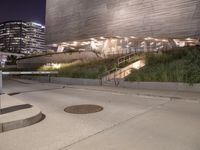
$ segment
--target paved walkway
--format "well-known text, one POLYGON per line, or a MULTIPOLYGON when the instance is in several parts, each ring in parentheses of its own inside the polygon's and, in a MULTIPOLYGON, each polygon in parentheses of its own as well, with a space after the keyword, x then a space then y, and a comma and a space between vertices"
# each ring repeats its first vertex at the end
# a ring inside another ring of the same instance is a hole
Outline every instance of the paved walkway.
POLYGON ((0 134, 0 149, 5 150, 200 150, 200 104, 199 102, 200 94, 196 93, 190 93, 163 91, 137 90, 123 89, 107 87, 67 86, 64 89, 63 85, 48 84, 33 82, 28 84, 16 81, 6 81, 5 84, 4 92, 23 92, 13 97, 39 107, 46 116, 46 119, 39 123, 28 127, 0 134), (63 108, 78 104, 95 104, 103 106, 104 110, 98 113, 85 115, 76 115, 65 113, 63 108))

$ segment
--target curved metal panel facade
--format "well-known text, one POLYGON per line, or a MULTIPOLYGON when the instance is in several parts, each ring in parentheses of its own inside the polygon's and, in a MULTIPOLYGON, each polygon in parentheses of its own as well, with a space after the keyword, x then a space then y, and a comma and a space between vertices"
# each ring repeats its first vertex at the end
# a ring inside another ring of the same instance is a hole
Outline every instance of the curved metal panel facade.
POLYGON ((47 0, 46 17, 47 39, 48 44, 67 41, 78 40, 95 37, 106 36, 110 37, 113 36, 127 36, 146 37, 148 36, 160 38, 175 38, 198 37, 200 34, 200 0, 47 0))

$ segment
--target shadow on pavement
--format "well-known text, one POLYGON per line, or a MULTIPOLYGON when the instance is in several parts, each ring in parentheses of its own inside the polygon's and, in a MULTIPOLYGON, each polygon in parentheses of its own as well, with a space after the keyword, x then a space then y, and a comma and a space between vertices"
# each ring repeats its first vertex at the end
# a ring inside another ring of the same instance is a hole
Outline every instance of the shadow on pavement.
POLYGON ((1 109, 0 110, 0 115, 9 113, 21 110, 26 109, 34 107, 33 106, 29 104, 25 104, 21 105, 13 106, 1 109))

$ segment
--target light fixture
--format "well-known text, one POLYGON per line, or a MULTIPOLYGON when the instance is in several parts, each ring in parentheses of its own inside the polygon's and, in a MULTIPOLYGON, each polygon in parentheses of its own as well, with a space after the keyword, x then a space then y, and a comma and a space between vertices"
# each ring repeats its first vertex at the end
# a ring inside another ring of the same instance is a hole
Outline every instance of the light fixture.
POLYGON ((147 40, 153 40, 153 38, 151 37, 147 37, 143 39, 147 40))
POLYGON ((118 40, 114 39, 111 39, 111 42, 116 42, 118 40))
POLYGON ((150 44, 151 46, 154 45, 154 42, 151 42, 150 44))
POLYGON ((135 39, 137 37, 133 36, 130 36, 130 38, 135 39))
POLYGON ((91 42, 92 41, 98 42, 97 41, 95 38, 90 38, 91 42))
POLYGON ((103 37, 100 37, 101 40, 105 40, 107 38, 103 37))
POLYGON ((69 45, 76 46, 78 45, 78 43, 79 42, 75 41, 71 44, 69 45))
POLYGON ((128 37, 124 37, 124 40, 127 41, 130 39, 128 37))
POLYGON ((191 38, 186 38, 185 40, 190 41, 195 40, 191 38))
POLYGON ((160 39, 155 38, 154 40, 156 41, 160 41, 160 39))
POLYGON ((58 44, 52 44, 53 47, 58 47, 58 44))
POLYGON ((162 42, 168 42, 168 40, 164 39, 162 39, 162 42))

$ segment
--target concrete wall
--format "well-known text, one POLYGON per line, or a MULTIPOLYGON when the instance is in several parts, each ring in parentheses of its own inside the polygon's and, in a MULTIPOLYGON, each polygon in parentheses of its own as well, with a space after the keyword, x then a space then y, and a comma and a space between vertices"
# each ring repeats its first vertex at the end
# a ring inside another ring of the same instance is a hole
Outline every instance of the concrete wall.
POLYGON ((200 84, 188 85, 190 84, 180 83, 163 82, 131 82, 121 81, 119 85, 119 87, 128 88, 138 89, 142 89, 159 90, 164 90, 181 91, 198 92, 200 92, 200 84))
POLYGON ((17 67, 22 69, 24 68, 28 69, 37 68, 48 63, 68 63, 77 60, 92 60, 100 58, 94 53, 95 52, 89 51, 87 52, 80 52, 66 53, 62 53, 46 55, 42 56, 29 58, 23 59, 18 60, 17 63, 17 67))
POLYGON ((63 84, 70 85, 82 85, 95 86, 100 85, 100 81, 97 79, 81 79, 67 78, 60 78, 52 77, 51 79, 51 83, 63 84))
POLYGON ((82 39, 94 37, 107 36, 127 36, 146 37, 148 36, 160 38, 178 38, 196 36, 200 35, 200 0, 47 0, 46 13, 47 44, 51 44, 59 42, 82 39))
POLYGON ((39 81, 42 82, 49 82, 58 84, 69 85, 79 85, 94 86, 99 86, 100 84, 100 80, 96 79, 85 79, 69 78, 56 77, 52 77, 49 79, 48 77, 42 76, 35 77, 33 76, 23 76, 22 78, 33 80, 39 81))
MULTIPOLYGON (((120 79, 119 86, 120 87, 125 88, 140 89, 159 90, 164 90, 181 91, 196 92, 200 92, 200 84, 188 85, 190 84, 182 83, 163 82, 128 82, 121 80, 120 79)), ((50 81, 48 77, 43 76, 38 77, 30 76, 23 76, 22 78, 26 79, 35 80, 42 82, 49 82, 58 84, 69 85, 76 85, 95 86, 100 86, 101 84, 99 79, 84 79, 68 78, 52 77, 51 76, 50 81)), ((115 86, 113 85, 115 84, 111 85, 109 86, 115 86)))

